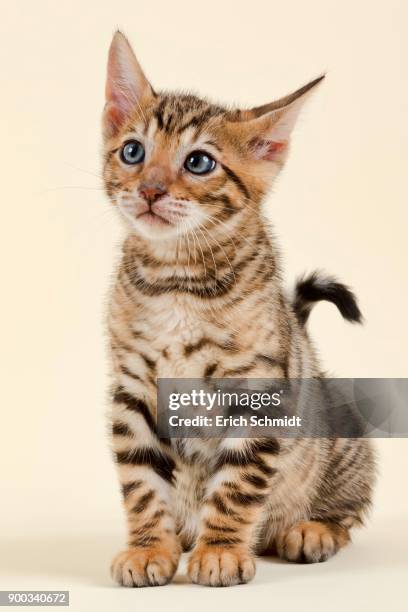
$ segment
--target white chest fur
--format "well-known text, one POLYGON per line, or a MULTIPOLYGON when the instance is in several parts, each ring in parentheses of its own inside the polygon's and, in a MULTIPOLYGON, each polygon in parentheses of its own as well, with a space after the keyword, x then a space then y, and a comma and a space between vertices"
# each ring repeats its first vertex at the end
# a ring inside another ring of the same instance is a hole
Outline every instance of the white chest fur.
POLYGON ((202 377, 203 368, 201 356, 186 360, 185 347, 196 343, 202 338, 205 327, 205 323, 196 306, 183 296, 166 295, 151 300, 150 308, 146 311, 144 324, 151 342, 151 349, 157 357, 157 376, 161 378, 192 377, 202 377))

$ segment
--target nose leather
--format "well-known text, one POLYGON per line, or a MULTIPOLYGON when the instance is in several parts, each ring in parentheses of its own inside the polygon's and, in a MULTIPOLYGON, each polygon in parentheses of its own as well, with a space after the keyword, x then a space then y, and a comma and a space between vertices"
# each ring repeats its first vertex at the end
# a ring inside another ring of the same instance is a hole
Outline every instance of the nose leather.
POLYGON ((152 204, 155 202, 166 193, 166 189, 162 185, 158 184, 144 184, 140 186, 139 191, 140 195, 150 204, 152 204))

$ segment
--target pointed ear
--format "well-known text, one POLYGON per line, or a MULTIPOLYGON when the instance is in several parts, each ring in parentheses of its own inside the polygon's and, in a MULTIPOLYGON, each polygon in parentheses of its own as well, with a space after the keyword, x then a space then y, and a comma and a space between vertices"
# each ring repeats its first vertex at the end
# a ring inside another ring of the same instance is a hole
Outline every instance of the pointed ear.
POLYGON ((243 121, 248 137, 248 145, 256 158, 260 159, 279 162, 283 160, 289 144, 290 136, 300 111, 312 91, 323 79, 324 74, 293 93, 274 102, 245 111, 241 111, 237 121, 243 121))
POLYGON ((115 134, 134 110, 147 102, 154 94, 151 86, 145 76, 126 37, 118 30, 113 38, 109 51, 106 86, 105 90, 106 102, 103 117, 103 124, 105 136, 111 136, 115 134))

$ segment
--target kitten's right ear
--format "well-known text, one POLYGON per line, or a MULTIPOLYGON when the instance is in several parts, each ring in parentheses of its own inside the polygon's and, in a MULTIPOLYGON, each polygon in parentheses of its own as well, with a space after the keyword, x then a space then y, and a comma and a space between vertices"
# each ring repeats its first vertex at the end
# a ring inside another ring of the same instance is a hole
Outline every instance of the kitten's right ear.
POLYGON ((147 103, 149 98, 154 96, 152 88, 144 74, 127 39, 121 32, 117 31, 113 38, 109 51, 106 86, 105 92, 106 102, 103 115, 104 136, 109 137, 115 134, 134 111, 147 103))

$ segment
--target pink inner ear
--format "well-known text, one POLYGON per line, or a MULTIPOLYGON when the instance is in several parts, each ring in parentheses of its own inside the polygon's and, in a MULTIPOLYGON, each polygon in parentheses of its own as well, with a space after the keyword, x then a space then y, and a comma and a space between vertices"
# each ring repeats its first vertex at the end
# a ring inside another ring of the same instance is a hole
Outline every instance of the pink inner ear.
POLYGON ((250 145, 257 158, 272 161, 279 157, 279 154, 283 152, 287 148, 288 142, 286 141, 274 141, 267 139, 255 138, 257 139, 252 140, 250 145))
POLYGON ((112 102, 108 102, 105 107, 104 112, 104 121, 108 132, 112 135, 116 133, 124 121, 126 116, 124 111, 118 103, 112 102))

